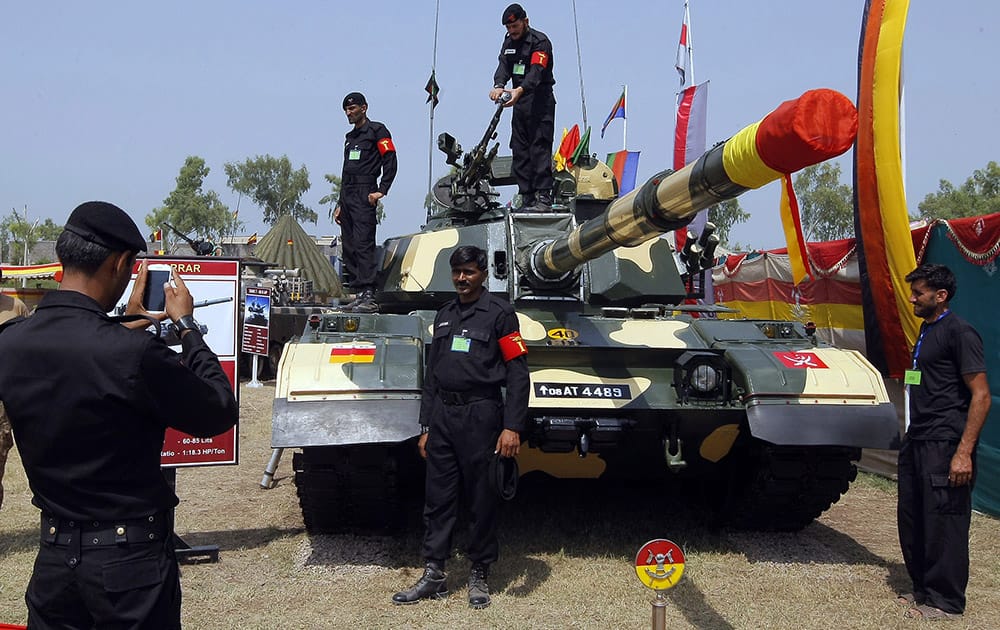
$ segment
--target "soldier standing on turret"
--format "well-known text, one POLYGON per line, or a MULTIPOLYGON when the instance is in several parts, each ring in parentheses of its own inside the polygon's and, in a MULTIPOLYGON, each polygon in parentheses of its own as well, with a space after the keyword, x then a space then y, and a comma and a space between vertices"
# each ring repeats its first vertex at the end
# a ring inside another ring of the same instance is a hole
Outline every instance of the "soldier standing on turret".
POLYGON ((376 224, 376 210, 379 199, 387 195, 397 171, 397 157, 389 130, 381 123, 367 119, 367 103, 363 93, 353 92, 344 97, 343 108, 348 120, 355 127, 346 134, 340 197, 334 212, 334 220, 342 229, 342 240, 344 263, 352 278, 352 285, 357 294, 357 298, 346 306, 345 310, 361 313, 373 313, 379 310, 374 298, 376 274, 375 250, 376 224), (381 183, 377 180, 381 173, 381 183))
POLYGON ((555 107, 552 45, 545 34, 530 27, 525 11, 520 5, 515 3, 507 7, 501 17, 508 34, 500 48, 499 63, 494 76, 494 86, 489 95, 492 101, 498 101, 504 92, 510 92, 511 99, 506 106, 513 107, 511 146, 513 156, 513 174, 517 182, 522 200, 521 208, 545 211, 551 210, 553 185, 552 164, 555 107), (512 83, 512 90, 504 89, 509 79, 512 83))

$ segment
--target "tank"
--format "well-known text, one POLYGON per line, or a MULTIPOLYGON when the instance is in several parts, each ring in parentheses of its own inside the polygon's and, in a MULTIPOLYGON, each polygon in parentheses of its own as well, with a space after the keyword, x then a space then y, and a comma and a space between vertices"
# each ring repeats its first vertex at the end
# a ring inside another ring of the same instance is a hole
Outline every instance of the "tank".
POLYGON ((421 232, 386 240, 382 252, 377 298, 380 314, 326 313, 313 316, 298 340, 288 343, 280 360, 273 411, 273 447, 294 449, 295 483, 308 532, 384 530, 393 526, 422 492, 422 464, 416 454, 420 392, 435 310, 454 295, 448 258, 457 245, 475 245, 489 252, 488 290, 509 300, 517 310, 532 377, 528 421, 518 458, 521 474, 680 484, 727 524, 750 529, 797 530, 810 523, 849 489, 863 447, 893 448, 898 440, 897 417, 879 374, 861 354, 820 343, 808 322, 713 318, 720 307, 694 304, 718 239, 708 229, 689 236, 683 252, 674 252, 666 235, 718 202, 844 152, 852 145, 858 123, 850 100, 836 92, 816 89, 784 104, 677 172, 663 171, 620 198, 611 170, 593 158, 557 178, 554 212, 525 212, 499 204, 496 187, 513 184, 509 158, 498 157, 495 129, 503 110, 498 106, 481 141, 466 155, 453 137, 443 133, 437 142, 453 170, 433 187, 434 202, 421 232))

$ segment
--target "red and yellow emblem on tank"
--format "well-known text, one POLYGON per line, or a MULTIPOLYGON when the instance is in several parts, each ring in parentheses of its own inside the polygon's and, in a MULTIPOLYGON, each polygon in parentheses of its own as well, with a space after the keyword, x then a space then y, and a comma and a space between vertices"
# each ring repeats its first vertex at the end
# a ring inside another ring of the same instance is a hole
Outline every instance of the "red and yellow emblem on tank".
POLYGON ((346 343, 337 343, 332 345, 329 358, 329 363, 373 363, 376 350, 375 344, 370 342, 348 342, 346 343))
POLYGON ((641 547, 636 556, 635 565, 636 574, 641 582, 648 587, 655 590, 665 590, 673 587, 679 582, 684 572, 685 560, 683 552, 678 545, 668 539, 655 539, 648 542, 641 547))

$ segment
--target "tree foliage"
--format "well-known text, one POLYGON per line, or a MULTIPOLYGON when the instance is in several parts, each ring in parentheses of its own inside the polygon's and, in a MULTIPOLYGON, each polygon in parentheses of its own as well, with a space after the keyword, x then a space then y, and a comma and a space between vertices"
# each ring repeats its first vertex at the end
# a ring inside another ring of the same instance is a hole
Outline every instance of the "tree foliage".
POLYGON ((854 212, 852 187, 841 183, 841 168, 838 163, 824 162, 804 169, 795 177, 794 184, 795 193, 799 204, 803 231, 806 241, 826 241, 854 237, 854 212))
POLYGON ((733 198, 724 201, 711 207, 708 211, 708 221, 712 223, 716 226, 716 234, 720 240, 720 245, 724 247, 728 247, 732 228, 737 224, 745 222, 750 218, 750 214, 742 209, 737 198, 733 198))
POLYGON ((228 177, 227 184, 232 190, 248 197, 263 210, 263 221, 272 226, 281 216, 289 215, 297 221, 309 221, 316 224, 318 217, 317 213, 302 203, 301 198, 310 187, 308 171, 305 165, 294 171, 287 155, 278 158, 268 155, 254 157, 242 163, 225 163, 224 169, 228 177))
MULTIPOLYGON (((319 200, 319 204, 328 207, 328 215, 330 220, 334 221, 334 211, 339 201, 341 192, 342 182, 341 178, 334 174, 324 174, 324 177, 331 186, 331 192, 326 195, 319 200)), ((379 225, 385 217, 385 211, 382 199, 378 199, 376 206, 376 220, 379 225)))
POLYGON ((31 249, 40 241, 57 239, 63 228, 47 217, 44 221, 36 220, 32 222, 28 220, 26 208, 23 214, 12 208, 12 212, 0 221, 0 259, 17 265, 25 263, 24 252, 27 243, 29 255, 28 264, 35 264, 50 261, 30 260, 31 249))
POLYGON ((940 180, 938 191, 927 195, 918 206, 920 217, 928 220, 957 218, 990 214, 1000 212, 1000 166, 994 161, 990 161, 985 168, 976 170, 972 174, 961 187, 956 189, 952 183, 947 180, 940 180))
MULTIPOLYGON (((176 188, 163 200, 163 206, 155 209, 145 217, 145 224, 153 231, 163 228, 169 223, 183 234, 194 239, 217 242, 222 235, 231 234, 242 227, 242 223, 230 213, 228 207, 222 203, 215 191, 203 191, 203 182, 211 170, 200 156, 187 157, 176 178, 176 188)), ((164 229, 164 245, 170 251, 179 239, 170 229, 164 229)))

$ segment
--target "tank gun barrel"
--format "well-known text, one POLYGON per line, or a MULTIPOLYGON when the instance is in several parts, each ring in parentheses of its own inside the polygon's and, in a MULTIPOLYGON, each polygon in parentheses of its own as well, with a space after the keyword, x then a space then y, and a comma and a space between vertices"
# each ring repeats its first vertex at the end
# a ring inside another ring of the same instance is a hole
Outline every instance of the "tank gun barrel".
POLYGON ((858 125, 856 108, 847 97, 832 89, 810 90, 798 98, 783 103, 760 121, 750 125, 676 172, 664 171, 649 179, 645 184, 613 202, 602 214, 579 226, 565 236, 535 244, 528 258, 528 274, 542 283, 559 280, 582 264, 618 247, 636 246, 661 234, 687 225, 697 213, 715 204, 762 186, 783 176, 842 154, 854 144, 858 125))

